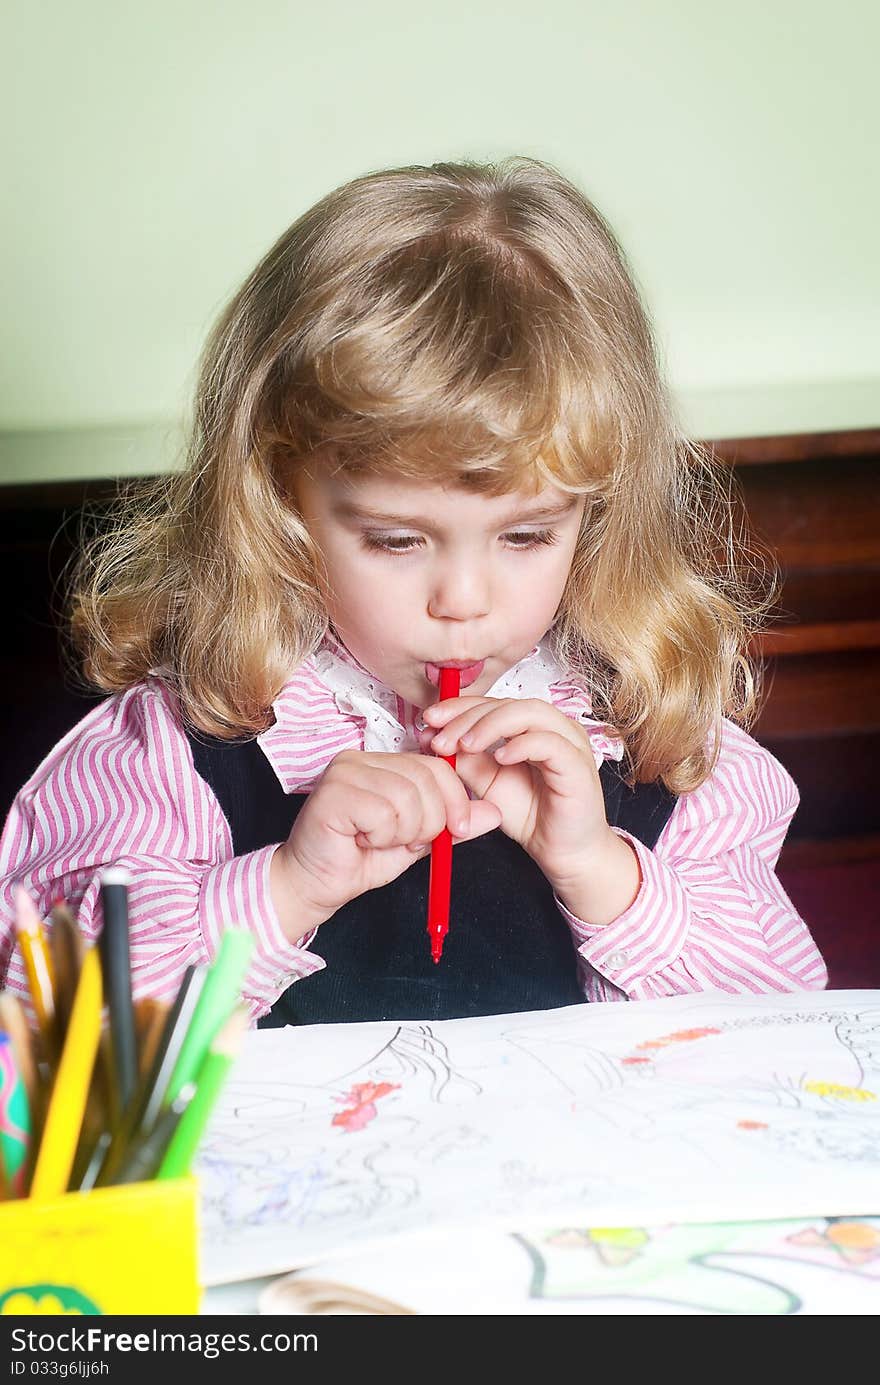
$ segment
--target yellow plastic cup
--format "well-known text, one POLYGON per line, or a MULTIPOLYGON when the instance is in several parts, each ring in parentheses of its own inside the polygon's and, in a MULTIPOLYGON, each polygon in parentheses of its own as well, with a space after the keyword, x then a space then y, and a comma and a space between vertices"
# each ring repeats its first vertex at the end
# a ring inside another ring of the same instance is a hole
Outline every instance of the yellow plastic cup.
POLYGON ((0 1203, 0 1315, 69 1315, 92 1314, 197 1315, 201 1299, 198 1264, 197 1181, 192 1176, 160 1182, 146 1182, 71 1193, 46 1201, 23 1199, 0 1203))

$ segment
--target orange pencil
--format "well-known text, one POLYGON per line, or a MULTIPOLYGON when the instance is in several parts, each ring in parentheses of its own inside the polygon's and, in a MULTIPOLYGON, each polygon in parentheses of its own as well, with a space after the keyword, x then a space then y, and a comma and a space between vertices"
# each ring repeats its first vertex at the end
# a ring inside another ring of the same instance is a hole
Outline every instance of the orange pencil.
POLYGON ((54 971, 42 921, 31 897, 24 887, 18 885, 13 892, 16 911, 15 922, 18 944, 24 964, 38 1027, 47 1053, 52 1051, 55 1021, 54 971))
MULTIPOLYGON (((427 931, 430 939, 432 957, 435 964, 440 961, 444 939, 448 932, 451 889, 452 849, 452 837, 445 827, 432 843, 429 874, 427 931)), ((441 667, 439 671, 439 701, 459 697, 461 669, 441 667)), ((455 755, 441 757, 454 768, 456 761, 455 755)))
POLYGON ((142 997, 134 1002, 134 1014, 136 1031, 139 1079, 143 1079, 151 1067, 168 1014, 168 1005, 152 997, 142 997))

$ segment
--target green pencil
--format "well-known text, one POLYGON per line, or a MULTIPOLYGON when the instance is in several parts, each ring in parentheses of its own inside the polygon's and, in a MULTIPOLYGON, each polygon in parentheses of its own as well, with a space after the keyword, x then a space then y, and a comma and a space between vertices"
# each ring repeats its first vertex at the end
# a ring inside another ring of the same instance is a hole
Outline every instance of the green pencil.
POLYGON ((184 1084, 194 1080, 211 1043, 240 999, 240 986, 245 974, 253 947, 253 935, 241 929, 228 929, 224 934, 216 958, 209 970, 166 1091, 165 1103, 172 1102, 184 1084))
POLYGON ((187 1175, 222 1086, 238 1053, 242 1037, 247 1025, 247 1015, 243 1009, 237 1009, 228 1019, 212 1042, 199 1068, 195 1079, 196 1093, 184 1112, 172 1136, 155 1176, 158 1181, 187 1175))

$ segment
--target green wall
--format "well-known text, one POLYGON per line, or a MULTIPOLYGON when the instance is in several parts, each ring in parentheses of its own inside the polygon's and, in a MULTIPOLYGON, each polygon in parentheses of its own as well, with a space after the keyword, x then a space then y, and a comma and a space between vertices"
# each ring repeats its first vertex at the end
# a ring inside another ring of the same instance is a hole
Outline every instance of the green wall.
POLYGON ((7 0, 2 91, 5 132, 2 376, 0 380, 0 481, 143 472, 175 464, 204 333, 229 294, 286 224, 331 187, 369 168, 448 157, 531 153, 556 163, 591 195, 621 235, 643 288, 686 426, 699 437, 880 425, 880 305, 877 54, 880 49, 880 7, 872 0, 742 0, 722 5, 706 0, 451 0, 441 5, 403 0, 330 0, 318 5, 270 0, 154 0, 143 6, 120 0, 7 0))

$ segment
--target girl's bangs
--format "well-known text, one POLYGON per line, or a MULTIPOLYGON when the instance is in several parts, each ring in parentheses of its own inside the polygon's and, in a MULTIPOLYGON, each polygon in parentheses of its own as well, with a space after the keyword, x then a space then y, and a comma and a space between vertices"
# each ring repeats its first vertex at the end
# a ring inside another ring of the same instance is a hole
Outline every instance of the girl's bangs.
POLYGON ((393 474, 403 479, 464 486, 491 494, 550 484, 578 493, 595 491, 605 483, 615 468, 619 451, 616 422, 604 384, 586 365, 577 369, 578 353, 552 351, 536 332, 534 340, 499 363, 497 357, 463 361, 454 343, 448 349, 437 335, 420 352, 395 362, 387 338, 376 352, 365 334, 313 362, 310 381, 294 390, 287 409, 287 432, 297 458, 332 458, 333 465, 351 473, 393 474))
POLYGON ((619 460, 619 408, 614 407, 614 365, 582 303, 542 257, 476 229, 413 242, 401 250, 359 262, 356 250, 295 325, 282 383, 284 423, 297 459, 327 454, 345 469, 390 472, 402 478, 462 484, 497 493, 548 482, 576 491, 592 491, 607 481, 619 460))

